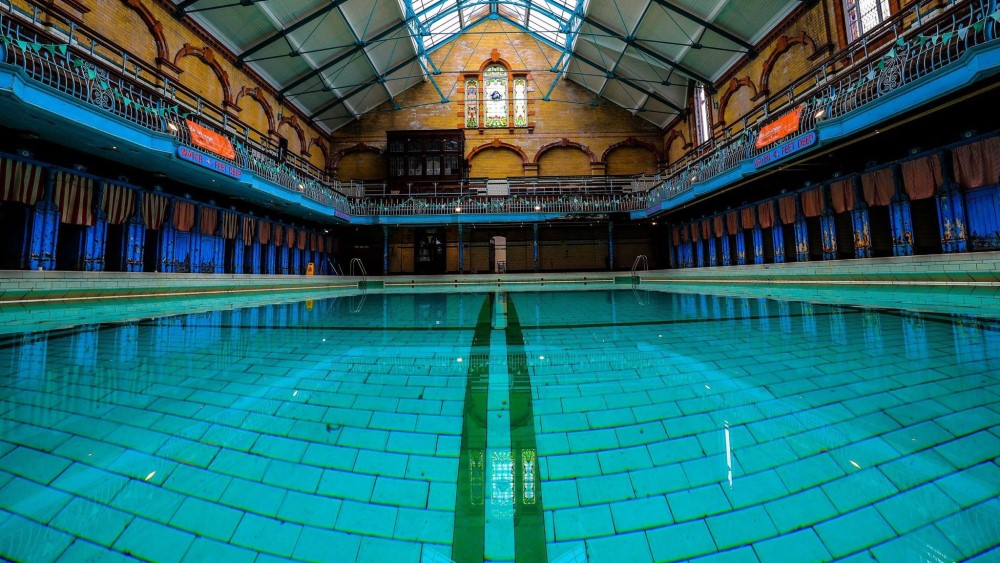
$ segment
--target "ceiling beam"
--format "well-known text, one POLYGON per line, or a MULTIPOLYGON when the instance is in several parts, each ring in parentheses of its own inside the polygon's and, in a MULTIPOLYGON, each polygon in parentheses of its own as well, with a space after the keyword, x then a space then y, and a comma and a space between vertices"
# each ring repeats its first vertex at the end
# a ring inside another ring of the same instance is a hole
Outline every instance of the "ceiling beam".
POLYGON ((324 16, 348 0, 334 0, 293 24, 280 30, 276 33, 248 48, 237 56, 236 66, 240 67, 245 63, 247 58, 257 52, 271 44, 285 37, 304 26, 324 16))
POLYGON ((745 40, 694 14, 680 7, 673 4, 667 0, 651 0, 655 3, 683 17, 700 25, 725 38, 735 44, 746 49, 748 54, 753 55, 755 51, 754 47, 745 40))
MULTIPOLYGON (((420 55, 414 55, 388 70, 384 75, 375 77, 374 79, 358 86, 343 96, 338 98, 327 104, 309 116, 309 120, 313 120, 323 113, 343 103, 348 99, 369 87, 382 82, 382 76, 386 77, 401 69, 417 60, 420 55)), ((390 102, 392 97, 390 93, 390 102)))
POLYGON ((711 87, 712 82, 707 78, 683 65, 672 60, 656 52, 641 44, 633 37, 624 37, 614 30, 598 22, 589 16, 585 16, 584 21, 603 32, 643 53, 648 55, 693 79, 706 85, 711 87))
POLYGON ((187 8, 199 1, 200 0, 184 0, 175 7, 173 12, 173 16, 178 19, 180 19, 184 17, 187 8))
POLYGON ((615 79, 621 82, 659 102, 679 112, 683 112, 684 109, 653 91, 648 90, 642 86, 612 72, 610 73, 602 66, 575 52, 571 52, 572 57, 598 70, 607 75, 607 80, 615 79))

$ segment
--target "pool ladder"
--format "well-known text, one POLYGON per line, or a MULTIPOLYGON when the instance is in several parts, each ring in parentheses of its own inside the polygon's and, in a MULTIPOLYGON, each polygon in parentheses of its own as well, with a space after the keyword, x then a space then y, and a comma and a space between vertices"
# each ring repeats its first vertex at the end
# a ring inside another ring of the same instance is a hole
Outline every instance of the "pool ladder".
POLYGON ((367 281, 367 273, 363 263, 360 258, 352 258, 349 266, 350 276, 354 277, 355 273, 356 267, 362 278, 362 281, 367 281))
POLYGON ((648 259, 646 255, 641 254, 636 256, 631 271, 631 283, 632 291, 639 304, 643 306, 647 305, 649 301, 648 296, 648 290, 639 291, 638 287, 640 278, 637 276, 637 272, 641 265, 644 271, 648 271, 648 259))
POLYGON ((362 281, 358 283, 359 290, 361 288, 360 300, 355 299, 356 296, 351 295, 351 309, 353 313, 359 313, 364 307, 367 297, 367 272, 360 258, 352 258, 349 265, 350 276, 354 278, 356 269, 362 277, 362 281))

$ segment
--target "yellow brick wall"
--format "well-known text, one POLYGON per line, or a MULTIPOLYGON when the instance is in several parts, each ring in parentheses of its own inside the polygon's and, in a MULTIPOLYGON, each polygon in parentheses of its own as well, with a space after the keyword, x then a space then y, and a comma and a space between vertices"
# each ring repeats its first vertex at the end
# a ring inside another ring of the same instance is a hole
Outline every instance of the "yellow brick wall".
MULTIPOLYGON (((96 35, 122 47, 136 57, 155 67, 157 52, 154 37, 141 17, 122 0, 83 0, 91 10, 84 15, 82 23, 96 35)), ((242 87, 252 88, 260 86, 253 77, 238 69, 230 62, 231 54, 222 52, 195 31, 189 19, 177 21, 161 0, 139 0, 161 26, 171 63, 186 43, 195 48, 210 47, 229 80, 230 96, 234 102, 242 87)), ((206 102, 221 108, 223 104, 223 89, 218 78, 211 68, 196 56, 183 56, 176 63, 182 71, 178 77, 180 84, 191 90, 206 102)), ((242 111, 233 112, 239 120, 265 135, 268 130, 268 121, 262 105, 245 95, 238 104, 242 111)), ((286 107, 282 108, 264 86, 261 93, 271 107, 276 119, 281 111, 290 116, 291 110, 286 107)), ((281 129, 282 135, 289 139, 289 150, 300 154, 302 148, 296 134, 286 126, 281 129)), ((307 146, 312 138, 327 139, 326 135, 304 123, 302 115, 298 118, 303 127, 307 146)), ((319 166, 326 165, 320 147, 312 147, 310 161, 319 166)), ((120 60, 120 53, 108 53, 110 60, 120 60)), ((14 0, 16 4, 26 5, 25 0, 14 0)), ((87 35, 84 31, 77 35, 87 35)))
MULTIPOLYGON (((432 60, 441 73, 434 78, 451 103, 442 104, 434 85, 426 81, 396 96, 396 102, 402 109, 392 111, 388 104, 333 133, 333 152, 361 143, 384 147, 386 130, 454 129, 462 125, 462 72, 476 72, 496 48, 500 57, 509 63, 513 71, 532 70, 529 81, 529 110, 535 112, 528 119, 536 124, 532 133, 525 129, 484 130, 465 130, 466 157, 477 147, 492 143, 495 139, 520 147, 530 161, 546 145, 566 139, 586 146, 599 157, 610 146, 631 137, 650 143, 662 150, 662 136, 656 126, 610 103, 590 107, 593 94, 582 86, 546 71, 558 57, 559 52, 544 45, 510 25, 500 21, 487 21, 431 54, 432 60), (558 77, 558 81, 548 103, 541 100, 558 77)), ((472 176, 484 176, 483 169, 506 175, 514 171, 511 151, 491 149, 474 156, 472 176), (486 163, 493 156, 499 161, 494 164, 486 163)), ((549 163, 549 170, 539 174, 591 173, 591 169, 581 171, 575 158, 568 163, 575 172, 559 172, 549 163)))
POLYGON ((519 154, 509 149, 503 148, 488 148, 475 155, 469 162, 469 176, 476 178, 501 178, 523 176, 523 161, 519 154))
POLYGON ((625 175, 646 174, 651 175, 658 172, 657 167, 656 156, 646 148, 631 146, 623 146, 612 150, 607 157, 606 175, 625 175))
POLYGON ((576 147, 555 147, 544 152, 538 159, 538 176, 546 176, 591 175, 591 164, 589 155, 576 147))
POLYGON ((338 178, 346 179, 365 180, 382 180, 386 178, 387 166, 387 160, 384 155, 371 152, 356 152, 347 154, 340 160, 338 168, 338 178))

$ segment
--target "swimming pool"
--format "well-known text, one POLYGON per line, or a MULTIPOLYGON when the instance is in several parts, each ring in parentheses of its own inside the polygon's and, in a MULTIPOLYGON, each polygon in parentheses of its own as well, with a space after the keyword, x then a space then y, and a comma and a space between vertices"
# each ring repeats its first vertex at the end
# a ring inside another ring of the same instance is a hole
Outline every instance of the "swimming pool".
POLYGON ((377 292, 238 308, 231 307, 133 320, 0 335, 0 555, 18 561, 124 559, 128 555, 148 560, 497 561, 904 561, 997 560, 1000 556, 1000 320, 746 297, 607 288, 577 291, 377 292))

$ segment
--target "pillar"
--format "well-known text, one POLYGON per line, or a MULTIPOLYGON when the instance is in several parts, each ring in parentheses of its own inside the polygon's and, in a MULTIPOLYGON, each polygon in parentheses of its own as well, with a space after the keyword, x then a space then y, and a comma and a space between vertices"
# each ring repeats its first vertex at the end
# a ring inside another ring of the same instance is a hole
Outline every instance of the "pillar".
MULTIPOLYGON (((532 223, 533 235, 533 271, 538 273, 539 269, 539 244, 538 227, 538 223, 532 223)), ((671 256, 671 258, 671 264, 673 261, 671 256)))
POLYGON ((746 257, 745 238, 743 233, 742 220, 741 216, 737 216, 737 221, 739 221, 737 232, 735 236, 735 245, 737 256, 737 265, 743 265, 747 264, 746 257))
POLYGON ((824 200, 824 211, 820 218, 823 260, 834 260, 838 258, 838 250, 835 220, 829 195, 829 188, 823 185, 820 189, 821 196, 824 200))
POLYGON ((162 272, 168 273, 176 271, 176 262, 174 258, 174 249, 176 236, 176 232, 173 221, 174 205, 174 200, 169 200, 168 207, 168 211, 162 224, 160 230, 159 258, 156 270, 162 272))
POLYGON ((696 266, 700 268, 705 266, 705 244, 703 239, 700 239, 696 242, 692 242, 695 246, 696 258, 696 266))
MULTIPOLYGON (((705 241, 705 243, 708 247, 708 265, 713 267, 718 265, 718 260, 716 244, 715 240, 714 231, 710 230, 710 235, 705 241)), ((714 224, 710 226, 714 229, 714 224)))
POLYGON ((123 263, 125 272, 139 272, 143 271, 144 248, 146 229, 141 213, 143 193, 137 192, 135 200, 136 209, 133 214, 126 223, 123 241, 124 248, 123 263))
POLYGON ((389 229, 387 225, 383 225, 383 275, 388 275, 389 269, 389 229))
POLYGON ((796 250, 796 260, 800 262, 809 261, 809 249, 808 232, 804 215, 801 205, 801 199, 799 194, 795 194, 795 198, 796 216, 794 226, 794 231, 796 250))
POLYGON ((774 263, 785 263, 784 246, 784 237, 783 224, 780 223, 780 217, 777 211, 778 204, 775 202, 776 211, 774 220, 772 224, 771 231, 772 242, 774 250, 774 263))
POLYGON ((274 243, 274 234, 272 231, 272 238, 265 248, 266 254, 266 262, 264 266, 264 273, 272 275, 276 273, 276 246, 274 243))
POLYGON ((959 185, 955 181, 949 152, 945 152, 938 155, 941 165, 943 181, 935 197, 938 213, 941 236, 942 249, 946 253, 963 252, 967 251, 967 237, 965 207, 959 185))
POLYGON ((608 225, 608 270, 613 271, 615 266, 614 253, 613 222, 609 220, 608 225))
POLYGON ((853 236, 856 258, 871 258, 870 216, 868 208, 863 196, 860 177, 855 175, 852 183, 854 194, 855 207, 851 212, 853 236))
POLYGON ((30 240, 27 260, 29 269, 54 270, 56 261, 56 244, 59 226, 59 212, 53 201, 54 187, 54 173, 50 170, 46 170, 46 177, 44 197, 35 203, 31 223, 30 240))
POLYGON ((730 242, 730 235, 728 234, 728 230, 725 230, 721 238, 722 262, 722 266, 728 266, 732 265, 731 257, 730 242))
POLYGON ((758 219, 756 206, 752 206, 751 210, 754 216, 754 223, 752 229, 752 240, 753 248, 754 264, 764 264, 763 234, 758 219))
POLYGON ((243 237, 243 222, 241 218, 238 218, 239 224, 234 240, 233 247, 232 273, 236 274, 240 274, 244 273, 244 260, 246 249, 243 237))
POLYGON ((256 274, 261 274, 261 244, 258 237, 254 236, 251 243, 250 254, 250 263, 248 264, 250 271, 249 273, 256 274))
POLYGON ((189 248, 190 264, 189 271, 192 273, 203 273, 205 270, 202 263, 202 241, 203 237, 201 228, 202 206, 195 204, 195 221, 190 231, 189 242, 189 248))
POLYGON ((94 225, 86 226, 84 230, 83 267, 84 271, 104 271, 106 244, 106 237, 108 225, 107 216, 100 204, 106 183, 102 181, 97 184, 94 200, 95 204, 94 215, 94 225))
POLYGON ((464 233, 463 226, 460 222, 457 226, 458 243, 458 247, 457 251, 458 255, 458 270, 460 274, 464 273, 464 233))

